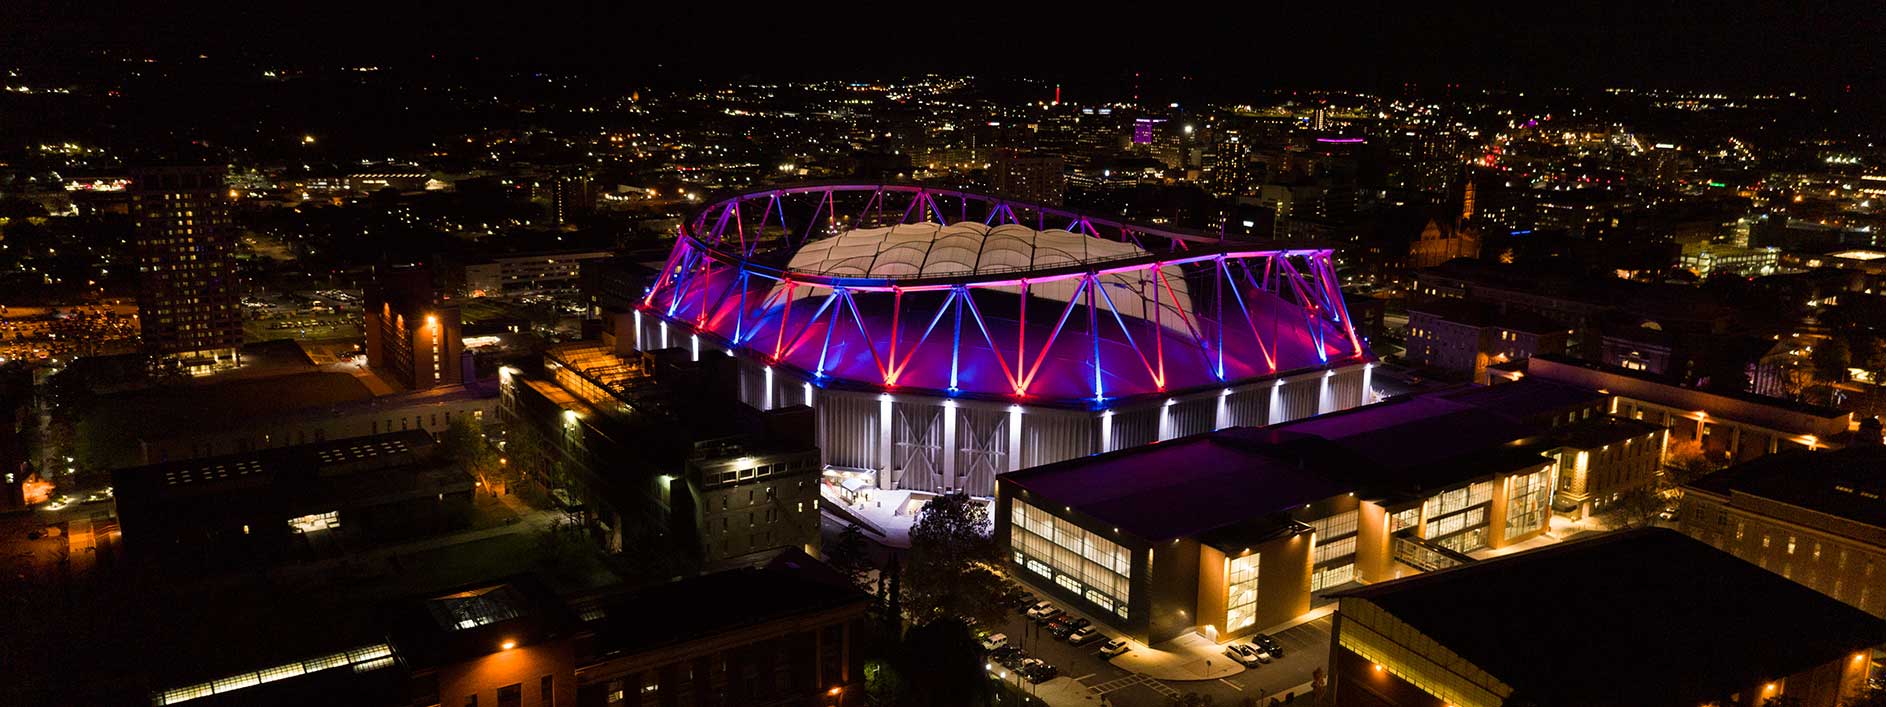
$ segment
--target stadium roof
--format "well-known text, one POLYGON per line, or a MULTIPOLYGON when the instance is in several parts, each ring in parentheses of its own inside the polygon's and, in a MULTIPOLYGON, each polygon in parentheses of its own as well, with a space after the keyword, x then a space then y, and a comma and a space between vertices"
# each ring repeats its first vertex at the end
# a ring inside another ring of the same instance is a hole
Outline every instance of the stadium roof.
POLYGON ((951 224, 915 223, 882 228, 860 229, 804 244, 791 259, 788 270, 829 275, 875 277, 952 276, 1033 271, 1098 261, 1124 259, 1147 255, 1147 251, 1132 243, 1104 240, 1059 229, 1038 230, 1015 224, 991 226, 973 222, 951 224))
POLYGON ((1523 699, 1538 706, 1619 704, 1690 705, 1714 702, 1734 693, 1832 661, 1886 640, 1885 621, 1670 530, 1653 528, 1615 533, 1343 592, 1337 596, 1365 599, 1516 690, 1508 705, 1523 699))

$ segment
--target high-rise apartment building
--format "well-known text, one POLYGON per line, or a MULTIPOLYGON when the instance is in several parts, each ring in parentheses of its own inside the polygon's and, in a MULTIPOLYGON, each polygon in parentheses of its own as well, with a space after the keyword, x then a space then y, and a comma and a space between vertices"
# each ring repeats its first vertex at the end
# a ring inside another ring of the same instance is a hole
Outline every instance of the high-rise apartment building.
POLYGON ((1000 196, 1042 205, 1059 206, 1063 204, 1066 190, 1065 160, 1057 155, 1034 154, 1010 149, 995 150, 995 157, 992 169, 995 192, 1000 196))
POLYGON ((175 165, 138 168, 132 171, 131 201, 140 284, 140 322, 143 345, 162 365, 176 366, 198 375, 238 365, 243 334, 239 306, 239 285, 232 251, 235 239, 224 182, 226 168, 221 165, 175 165))
POLYGON ((388 373, 408 388, 416 390, 463 383, 459 307, 445 303, 436 296, 429 273, 424 267, 395 265, 377 269, 373 285, 367 291, 365 316, 366 348, 369 366, 388 373))

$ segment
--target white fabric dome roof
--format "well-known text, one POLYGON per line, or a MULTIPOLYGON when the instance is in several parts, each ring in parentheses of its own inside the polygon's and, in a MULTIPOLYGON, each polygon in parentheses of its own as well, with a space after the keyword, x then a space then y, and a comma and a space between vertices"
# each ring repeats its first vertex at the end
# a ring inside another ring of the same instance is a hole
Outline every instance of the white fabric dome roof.
POLYGON ((930 223, 902 224, 890 227, 856 230, 807 243, 791 258, 787 270, 835 276, 864 277, 898 277, 988 274, 1045 269, 1088 261, 1128 258, 1147 253, 1135 244, 1103 240, 1059 229, 1041 231, 1015 224, 991 226, 970 222, 945 225, 930 223))
MULTIPOLYGON (((1020 273, 1094 261, 1124 259, 1149 254, 1132 242, 1109 241, 1059 229, 1041 231, 1015 224, 990 226, 972 222, 944 225, 925 222, 851 231, 805 244, 789 261, 788 271, 844 277, 927 277, 986 274, 992 276, 1020 273)), ((1099 282, 1108 290, 1112 306, 1121 316, 1153 320, 1155 300, 1164 311, 1163 325, 1176 331, 1183 325, 1178 313, 1192 309, 1187 282, 1179 266, 1161 267, 1171 291, 1158 283, 1151 268, 1099 276, 1099 282)), ((1079 280, 1063 279, 1031 285, 1030 296, 1067 303, 1077 294, 1079 280)), ((800 288, 793 300, 824 295, 813 288, 800 288)), ((987 289, 1011 293, 1020 293, 1020 286, 1007 285, 987 289)))

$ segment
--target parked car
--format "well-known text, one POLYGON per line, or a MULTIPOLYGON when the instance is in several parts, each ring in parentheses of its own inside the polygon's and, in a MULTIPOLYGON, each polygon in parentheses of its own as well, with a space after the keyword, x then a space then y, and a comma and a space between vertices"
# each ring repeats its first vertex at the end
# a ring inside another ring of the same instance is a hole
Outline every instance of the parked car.
POLYGON ((1012 605, 1018 610, 1025 610, 1035 605, 1040 601, 1038 597, 1031 592, 1024 591, 1015 597, 1012 605))
POLYGON ((1044 600, 1036 603, 1026 609, 1025 614, 1029 619, 1035 619, 1054 608, 1050 602, 1044 600))
POLYGON ((1066 614, 1064 610, 1057 608, 1050 607, 1049 610, 1036 616, 1035 621, 1040 624, 1045 626, 1060 618, 1066 614))
POLYGON ((1091 622, 1087 619, 1075 617, 1063 616, 1062 620, 1058 621, 1050 628, 1050 632, 1055 638, 1065 640, 1074 633, 1089 626, 1091 622))
POLYGON ((1093 626, 1089 625, 1080 628, 1072 633, 1066 640, 1071 644, 1077 646, 1083 645, 1098 639, 1100 635, 1099 631, 1093 626))
POLYGON ((1260 633, 1254 635, 1251 640, 1253 644, 1263 647, 1272 658, 1280 659, 1284 657, 1285 653, 1283 646, 1273 637, 1266 634, 1260 633))
POLYGON ((1256 667, 1261 662, 1253 651, 1245 644, 1227 644, 1224 649, 1224 654, 1241 664, 1250 667, 1256 667))
POLYGON ((1102 658, 1111 658, 1128 652, 1129 648, 1128 642, 1122 638, 1116 638, 1108 641, 1101 646, 1097 652, 1102 658))
POLYGON ((1246 650, 1263 663, 1268 663, 1272 661, 1273 655, 1264 647, 1254 643, 1245 645, 1246 650))
POLYGON ((1008 667, 1012 667, 1012 663, 1018 662, 1022 656, 1022 651, 1018 646, 1006 643, 992 650, 989 657, 995 663, 1008 667))
POLYGON ((1016 646, 1010 645, 992 655, 997 663, 1011 670, 1016 670, 1030 658, 1027 654, 1016 646))
POLYGON ((980 644, 984 651, 993 651, 1006 645, 1008 640, 1005 634, 999 633, 995 633, 981 639, 980 644))
POLYGON ((1052 679, 1058 676, 1058 668, 1039 659, 1030 658, 1017 670, 1032 683, 1038 684, 1052 679))

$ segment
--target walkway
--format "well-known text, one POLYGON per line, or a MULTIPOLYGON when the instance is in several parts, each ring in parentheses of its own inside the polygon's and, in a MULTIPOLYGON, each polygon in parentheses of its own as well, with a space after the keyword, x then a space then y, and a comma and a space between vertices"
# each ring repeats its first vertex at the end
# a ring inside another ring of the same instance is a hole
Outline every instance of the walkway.
POLYGON ((1162 680, 1179 681, 1213 680, 1233 676, 1246 671, 1245 667, 1223 653, 1224 647, 1197 633, 1188 632, 1181 637, 1143 648, 1137 646, 1112 661, 1116 666, 1145 676, 1162 680))

